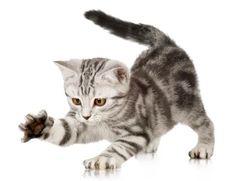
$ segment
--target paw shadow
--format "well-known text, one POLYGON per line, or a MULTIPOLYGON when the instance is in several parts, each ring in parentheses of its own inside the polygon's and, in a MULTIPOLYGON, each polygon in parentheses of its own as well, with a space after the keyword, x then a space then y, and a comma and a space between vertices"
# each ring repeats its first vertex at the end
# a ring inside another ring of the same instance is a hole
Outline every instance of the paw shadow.
POLYGON ((121 169, 111 169, 101 170, 97 170, 85 169, 84 174, 83 172, 83 176, 84 178, 89 177, 100 177, 102 178, 107 177, 115 177, 119 176, 120 170, 121 169))
POLYGON ((189 164, 194 165, 201 166, 205 166, 211 164, 212 164, 212 163, 211 159, 194 159, 190 158, 189 160, 189 164))

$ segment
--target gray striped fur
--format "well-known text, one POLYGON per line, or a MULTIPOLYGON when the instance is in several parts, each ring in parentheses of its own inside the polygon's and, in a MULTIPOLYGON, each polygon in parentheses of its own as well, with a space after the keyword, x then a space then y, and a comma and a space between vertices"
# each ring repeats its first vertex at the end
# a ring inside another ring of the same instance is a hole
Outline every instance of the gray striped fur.
POLYGON ((59 144, 59 145, 63 146, 61 145, 64 145, 70 140, 71 136, 71 129, 69 125, 66 121, 65 119, 60 119, 62 123, 62 125, 65 131, 64 135, 62 139, 59 144))
MULTIPOLYGON (((149 49, 144 51, 136 60, 130 72, 122 62, 100 58, 80 60, 60 61, 56 62, 62 72, 64 80, 65 90, 71 110, 61 124, 57 124, 59 128, 65 130, 57 144, 62 145, 71 142, 86 143, 106 139, 114 143, 98 156, 84 162, 86 168, 98 169, 115 168, 120 166, 123 162, 139 152, 149 152, 156 151, 160 137, 170 130, 178 123, 182 123, 191 127, 198 135, 199 138, 197 146, 191 150, 189 154, 191 158, 208 158, 212 156, 214 145, 214 131, 213 124, 207 116, 200 97, 195 69, 192 62, 184 50, 178 47, 171 39, 158 29, 148 25, 126 22, 110 16, 100 11, 89 11, 84 15, 89 19, 101 26, 109 30, 114 34, 124 38, 131 39, 140 43, 150 45, 149 49), (106 103, 103 107, 94 106, 93 102, 95 98, 106 98, 106 103), (79 98, 82 104, 77 106, 70 100, 73 98, 79 98), (90 116, 88 120, 82 118, 90 116)), ((47 135, 48 140, 52 137, 47 135)))

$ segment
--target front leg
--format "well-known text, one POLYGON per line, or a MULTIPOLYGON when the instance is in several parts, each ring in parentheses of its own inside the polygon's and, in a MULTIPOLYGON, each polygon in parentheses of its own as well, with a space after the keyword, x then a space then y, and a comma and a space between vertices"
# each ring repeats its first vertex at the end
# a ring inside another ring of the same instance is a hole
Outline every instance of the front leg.
POLYGON ((127 160, 131 157, 135 155, 142 150, 148 145, 149 141, 149 136, 146 134, 141 133, 143 134, 132 135, 128 135, 117 140, 98 156, 94 158, 87 160, 84 161, 84 164, 85 168, 90 169, 112 169, 119 168, 123 162, 127 160))
POLYGON ((28 114, 25 118, 25 123, 20 123, 19 128, 24 132, 24 136, 22 139, 23 142, 26 142, 34 138, 38 138, 60 146, 67 146, 76 143, 84 143, 93 142, 103 139, 102 135, 97 130, 98 128, 94 126, 88 126, 81 122, 75 118, 75 113, 70 111, 65 118, 59 119, 52 118, 47 115, 46 111, 42 110, 36 115, 28 114))

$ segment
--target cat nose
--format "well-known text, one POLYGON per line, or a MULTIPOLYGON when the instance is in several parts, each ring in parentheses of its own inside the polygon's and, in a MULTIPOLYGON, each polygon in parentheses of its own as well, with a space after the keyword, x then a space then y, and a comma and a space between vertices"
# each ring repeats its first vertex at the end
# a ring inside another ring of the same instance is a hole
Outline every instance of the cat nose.
POLYGON ((88 116, 83 116, 84 119, 88 120, 91 116, 92 115, 88 116))

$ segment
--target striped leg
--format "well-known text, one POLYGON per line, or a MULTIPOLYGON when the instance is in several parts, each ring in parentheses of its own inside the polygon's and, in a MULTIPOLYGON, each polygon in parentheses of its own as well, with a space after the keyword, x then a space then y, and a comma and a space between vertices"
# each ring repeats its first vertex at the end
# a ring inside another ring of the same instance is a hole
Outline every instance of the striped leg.
POLYGON ((200 116, 196 119, 188 124, 198 135, 198 142, 197 144, 189 153, 190 158, 197 159, 208 159, 213 155, 214 145, 214 126, 210 119, 205 115, 201 115, 203 116, 200 116))
POLYGON ((63 146, 67 146, 76 143, 78 131, 78 127, 76 124, 76 120, 71 117, 66 117, 62 119, 54 119, 54 123, 52 127, 48 128, 47 126, 43 131, 43 136, 39 137, 42 139, 57 145, 63 146))
POLYGON ((135 155, 143 149, 149 142, 149 138, 142 136, 132 135, 128 135, 130 136, 123 137, 117 140, 111 145, 102 153, 98 156, 94 158, 87 160, 84 161, 84 166, 88 169, 112 169, 119 168, 123 162, 124 162, 131 157, 135 155))

